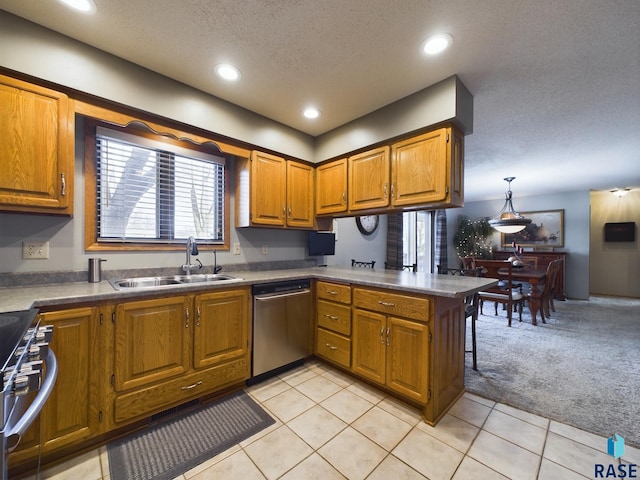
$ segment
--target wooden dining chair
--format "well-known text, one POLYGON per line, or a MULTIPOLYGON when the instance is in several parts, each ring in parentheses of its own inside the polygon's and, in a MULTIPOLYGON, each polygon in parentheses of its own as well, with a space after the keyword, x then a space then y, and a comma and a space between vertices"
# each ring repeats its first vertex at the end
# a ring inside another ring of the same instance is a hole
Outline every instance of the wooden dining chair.
POLYGON ((462 268, 467 270, 471 270, 475 268, 475 257, 471 256, 464 256, 466 257, 461 257, 462 264, 462 268))
MULTIPOLYGON (((478 370, 477 363, 476 321, 478 316, 478 306, 479 300, 477 292, 476 294, 465 297, 464 304, 465 320, 471 317, 471 325, 472 343, 471 350, 465 350, 465 353, 472 353, 472 367, 474 370, 478 370)), ((453 268, 445 268, 440 265, 437 265, 437 270, 438 274, 443 275, 473 276, 478 277, 484 276, 482 268, 469 269, 453 268)))
POLYGON ((385 262, 385 269, 393 270, 406 271, 417 272, 417 263, 409 264, 402 265, 402 264, 398 265, 385 262))
POLYGON ((555 307, 552 308, 553 302, 552 298, 554 294, 555 285, 558 280, 558 269, 562 267, 561 262, 563 261, 558 259, 550 262, 547 267, 544 284, 540 293, 540 314, 542 322, 546 324, 545 317, 550 318, 551 311, 555 311, 555 307))
POLYGON ((369 268, 373 269, 375 264, 375 261, 365 262, 367 261, 361 261, 353 259, 351 259, 352 268, 353 267, 369 268))
POLYGON ((508 326, 511 326, 514 306, 518 306, 519 321, 522 321, 522 314, 524 299, 521 284, 514 284, 512 274, 513 265, 509 261, 476 259, 475 262, 476 267, 484 269, 484 276, 490 278, 495 278, 500 280, 497 286, 488 289, 479 293, 479 301, 480 313, 483 314, 483 307, 484 301, 490 301, 494 302, 495 308, 495 315, 498 315, 498 303, 505 305, 508 319, 508 326))
POLYGON ((564 267, 564 259, 556 259, 556 267, 554 272, 553 283, 551 287, 551 291, 549 295, 549 306, 551 311, 555 312, 555 306, 553 301, 557 294, 563 294, 563 286, 561 281, 562 275, 562 271, 564 267))

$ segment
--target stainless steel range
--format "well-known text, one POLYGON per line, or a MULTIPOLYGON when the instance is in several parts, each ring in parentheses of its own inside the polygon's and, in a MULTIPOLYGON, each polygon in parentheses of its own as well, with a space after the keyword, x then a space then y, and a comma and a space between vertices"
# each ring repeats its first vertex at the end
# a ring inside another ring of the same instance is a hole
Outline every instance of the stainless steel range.
POLYGON ((53 388, 57 374, 57 362, 53 351, 48 348, 53 331, 52 327, 41 327, 38 322, 32 325, 38 312, 35 308, 27 311, 0 313, 0 374, 3 380, 0 401, 0 428, 2 447, 0 458, 0 475, 2 480, 8 480, 8 455, 18 444, 21 437, 38 415, 53 388), (40 390, 31 402, 27 393, 40 390))

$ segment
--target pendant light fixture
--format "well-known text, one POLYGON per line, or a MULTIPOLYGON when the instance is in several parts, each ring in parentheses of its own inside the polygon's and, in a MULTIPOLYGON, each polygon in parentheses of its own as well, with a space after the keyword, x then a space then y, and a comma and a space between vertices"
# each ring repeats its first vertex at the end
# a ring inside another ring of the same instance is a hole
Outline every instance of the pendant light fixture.
POLYGON ((508 182, 508 190, 505 196, 505 203, 501 211, 495 216, 489 220, 489 223, 494 229, 503 233, 517 233, 524 229, 527 225, 531 223, 531 219, 526 218, 516 211, 514 209, 512 203, 512 192, 510 186, 515 177, 507 177, 503 179, 508 182))

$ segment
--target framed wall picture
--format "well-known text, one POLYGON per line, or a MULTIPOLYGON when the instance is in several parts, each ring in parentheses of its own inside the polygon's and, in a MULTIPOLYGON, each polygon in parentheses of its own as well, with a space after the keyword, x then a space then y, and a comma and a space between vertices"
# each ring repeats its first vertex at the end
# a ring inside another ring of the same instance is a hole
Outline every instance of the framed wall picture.
POLYGON ((524 216, 533 220, 525 229, 519 232, 511 234, 501 234, 502 243, 503 247, 511 247, 514 241, 519 247, 549 248, 564 247, 564 209, 560 210, 554 210, 527 212, 519 212, 524 216))

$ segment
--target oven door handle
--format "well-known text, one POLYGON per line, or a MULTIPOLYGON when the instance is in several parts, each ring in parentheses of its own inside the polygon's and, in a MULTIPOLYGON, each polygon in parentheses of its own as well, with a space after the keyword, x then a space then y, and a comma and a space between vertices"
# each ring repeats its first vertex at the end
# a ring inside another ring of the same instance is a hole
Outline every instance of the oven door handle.
POLYGON ((46 368, 46 376, 36 397, 21 417, 5 434, 6 438, 13 437, 8 443, 10 453, 18 445, 21 437, 39 414, 54 387, 58 371, 58 365, 56 356, 50 348, 45 358, 46 368))

